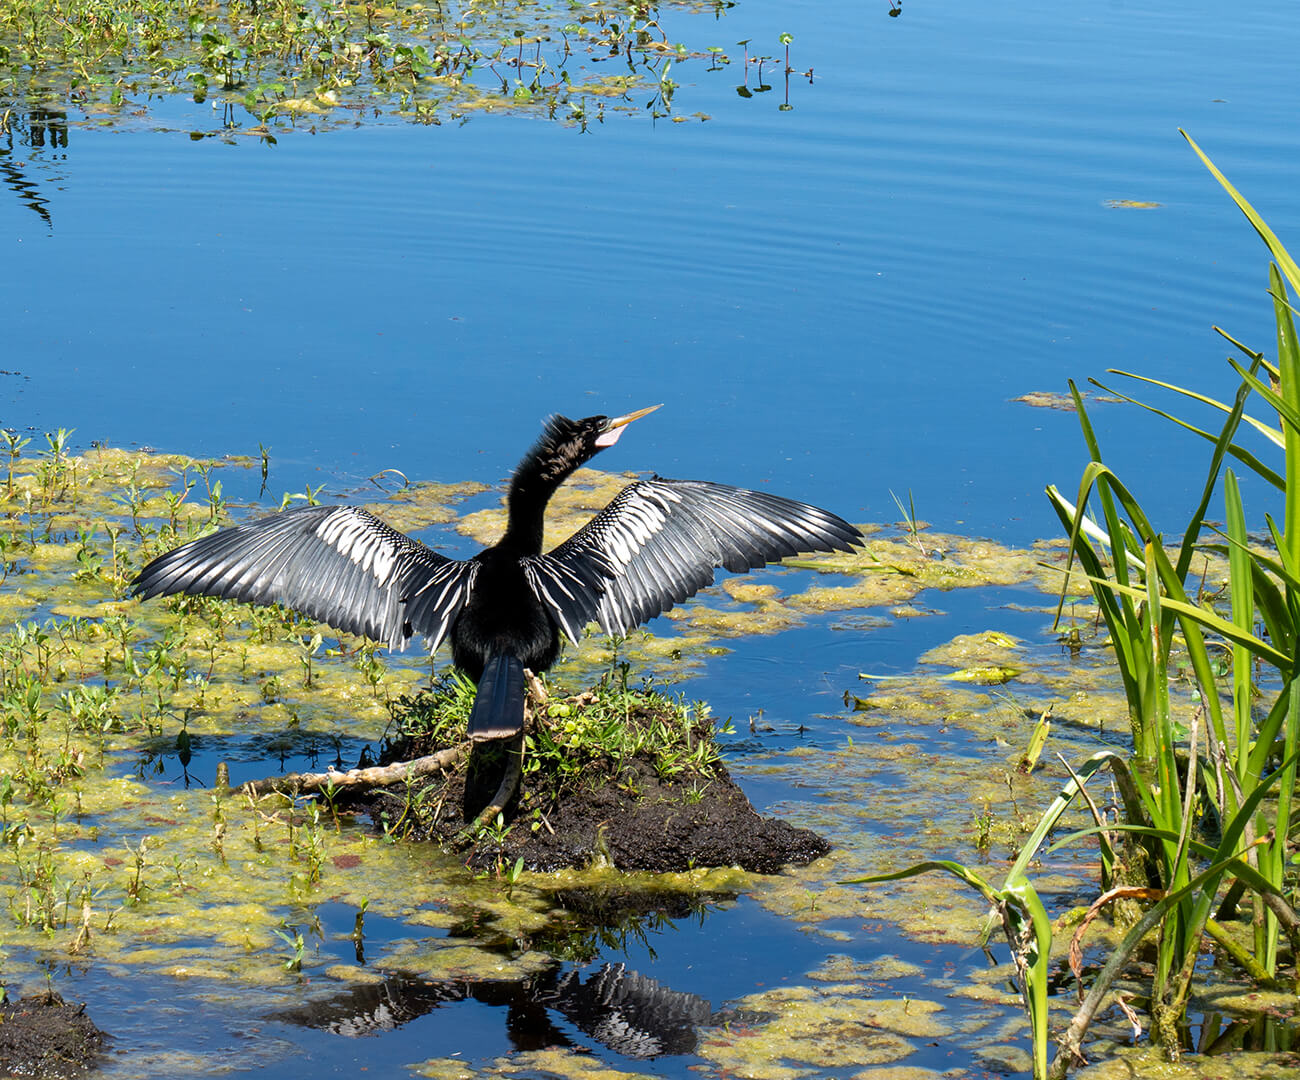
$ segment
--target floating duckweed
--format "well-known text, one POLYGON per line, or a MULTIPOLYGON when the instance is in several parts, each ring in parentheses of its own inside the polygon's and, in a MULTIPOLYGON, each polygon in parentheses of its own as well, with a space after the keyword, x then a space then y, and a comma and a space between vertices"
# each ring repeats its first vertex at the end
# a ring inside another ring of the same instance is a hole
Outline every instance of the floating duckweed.
POLYGON ((818 968, 808 974, 809 978, 822 982, 839 982, 860 981, 881 982, 904 978, 918 977, 924 974, 924 968, 894 956, 881 956, 869 961, 859 961, 845 955, 831 955, 818 968))
POLYGON ((1075 412, 1076 408, 1073 400, 1069 395, 1053 391, 1030 391, 1009 400, 1016 403, 1021 403, 1031 407, 1052 409, 1053 410, 1075 412))
POLYGON ((583 1050, 563 1048, 550 1048, 542 1050, 525 1051, 496 1061, 490 1070, 492 1075, 509 1078, 518 1077, 554 1076, 570 1080, 653 1080, 653 1075, 611 1067, 583 1050))
POLYGON ((722 609, 699 603, 670 612, 668 617, 686 628, 688 634, 698 634, 713 639, 761 634, 774 634, 782 632, 800 624, 803 620, 799 612, 769 597, 762 597, 749 602, 750 606, 744 608, 722 609))
POLYGON ((756 1020, 748 1027, 733 1025, 702 1040, 699 1053, 718 1067, 738 1076, 791 1078, 823 1072, 827 1068, 901 1061, 916 1050, 909 1038, 936 1038, 950 1034, 949 1026, 936 1018, 944 1009, 937 1002, 845 995, 839 987, 784 987, 742 997, 735 1005, 741 1012, 773 1016, 770 1020, 756 1020))
POLYGON ((425 1061, 405 1066, 408 1070, 418 1076, 426 1077, 432 1080, 471 1080, 479 1074, 463 1061, 453 1058, 432 1058, 425 1061))
POLYGON ((970 665, 1008 665, 1021 660, 1023 643, 1010 635, 996 631, 985 631, 979 633, 958 635, 946 643, 925 652, 918 659, 919 663, 958 667, 970 665))
POLYGON ((974 1063, 979 1067, 993 1073, 1002 1074, 1029 1073, 1032 1069, 1032 1059, 1028 1052, 1021 1047, 1005 1045, 972 1046, 974 1063))
POLYGON ((545 953, 528 951, 507 957, 495 950, 484 948, 476 943, 464 943, 449 939, 425 939, 400 942, 385 956, 385 966, 408 972, 430 981, 454 980, 476 982, 491 980, 505 980, 520 981, 548 969, 555 961, 545 953))
POLYGON ((369 503, 366 508, 383 519, 387 524, 400 531, 413 533, 434 524, 448 523, 456 519, 456 506, 466 499, 489 490, 486 485, 475 482, 448 484, 419 482, 409 484, 392 493, 381 503, 369 503))
POLYGON ((1277 1054, 1240 1052, 1207 1058, 1199 1056, 1188 1062, 1168 1062, 1162 1048, 1145 1045, 1136 1048, 1122 1045, 1108 1045, 1095 1055, 1101 1060, 1074 1073, 1076 1080, 1193 1080, 1296 1080, 1300 1075, 1300 1067, 1280 1061, 1277 1054))

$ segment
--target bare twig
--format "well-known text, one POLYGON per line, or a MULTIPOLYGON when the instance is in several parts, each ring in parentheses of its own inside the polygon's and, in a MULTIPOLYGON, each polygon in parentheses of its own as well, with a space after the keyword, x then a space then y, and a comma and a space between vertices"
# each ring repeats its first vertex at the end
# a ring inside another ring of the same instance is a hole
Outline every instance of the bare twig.
POLYGON ((549 696, 547 689, 539 677, 529 669, 525 668, 524 673, 528 694, 537 705, 543 705, 547 703, 549 696))

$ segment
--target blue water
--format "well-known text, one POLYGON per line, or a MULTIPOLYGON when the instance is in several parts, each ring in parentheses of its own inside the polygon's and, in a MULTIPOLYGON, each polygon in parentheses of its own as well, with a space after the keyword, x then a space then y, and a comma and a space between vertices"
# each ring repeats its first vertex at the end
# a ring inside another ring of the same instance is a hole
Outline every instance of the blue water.
MULTIPOLYGON (((1300 224, 1293 188, 1300 138, 1290 114, 1290 70, 1300 35, 1288 4, 1268 2, 1230 19, 1216 3, 1114 4, 1067 10, 1024 4, 915 3, 891 19, 884 4, 775 4, 743 2, 718 24, 673 13, 683 36, 724 43, 795 33, 793 64, 813 66, 815 83, 793 80, 790 112, 777 110, 779 89, 746 101, 736 95, 737 72, 679 64, 678 106, 713 118, 682 125, 614 115, 589 135, 540 121, 480 116, 462 127, 373 126, 321 135, 284 134, 276 146, 73 127, 66 149, 21 152, 47 204, 48 224, 12 194, 0 202, 8 360, 29 379, 0 378, 5 425, 77 428, 77 437, 216 455, 272 447, 272 486, 281 490, 398 467, 414 478, 491 480, 505 476, 547 412, 612 413, 660 400, 668 404, 601 464, 788 490, 861 519, 897 517, 889 491, 913 491, 921 517, 1025 540, 1055 531, 1041 487, 1076 483, 1081 452, 1073 418, 1007 401, 1120 366, 1228 393, 1225 345, 1209 331, 1213 321, 1263 348, 1271 342, 1263 247, 1176 132, 1184 125, 1286 237, 1300 224), (1161 202, 1157 210, 1108 210, 1108 198, 1161 202)), ((1183 508, 1187 461, 1163 429, 1113 406, 1098 410, 1104 436, 1159 511, 1183 508)))
MULTIPOLYGON (((1058 532, 1041 490, 1050 482, 1072 490, 1084 461, 1074 416, 1009 401, 1122 367, 1229 397, 1234 387, 1215 322, 1254 347, 1272 349, 1265 249, 1177 132, 1185 127, 1295 250, 1300 248, 1300 129, 1294 122, 1294 64, 1300 41, 1293 3, 1269 0, 1238 11, 1207 0, 1055 5, 908 0, 897 19, 879 2, 742 0, 721 19, 664 11, 678 38, 724 46, 794 34, 792 63, 815 74, 784 86, 774 66, 771 93, 738 96, 739 67, 675 66, 678 110, 710 119, 679 124, 611 113, 588 133, 538 120, 487 116, 434 128, 382 121, 326 134, 191 141, 189 128, 213 122, 209 106, 156 102, 159 131, 72 127, 66 147, 1 146, 0 283, 6 310, 0 425, 35 431, 75 427, 77 444, 145 445, 206 456, 271 450, 271 490, 349 489, 384 467, 419 479, 496 481, 506 476, 548 412, 612 414, 665 401, 598 464, 768 488, 825 505, 853 520, 895 520, 894 490, 934 524, 1020 544, 1058 532), (1156 209, 1111 209, 1109 199, 1160 203, 1156 209)), ((845 730, 840 697, 862 668, 907 671, 922 650, 961 631, 1042 621, 999 610, 1006 597, 935 598, 944 620, 909 620, 874 633, 841 633, 824 626, 737 646, 688 689, 737 719, 736 755, 748 755, 746 716, 760 708, 773 727, 756 749, 835 744, 845 730)), ((1109 455, 1165 528, 1177 528, 1201 481, 1198 444, 1118 405, 1097 404, 1093 415, 1109 455)), ((800 934, 751 905, 713 914, 681 944, 657 943, 664 980, 683 979, 692 950, 710 949, 738 964, 760 952, 778 975, 811 967, 800 934)), ((268 1033, 350 1073, 358 1060, 400 1063, 453 1050, 427 1016, 407 1035, 358 1045, 273 1027, 268 1033)), ((489 1056, 508 1047, 491 1005, 458 1003, 452 1028, 489 1056)), ((148 1030, 157 1007, 125 997, 96 1016, 108 1029, 148 1030)), ((715 1007, 747 987, 712 976, 698 985, 715 1007)), ((768 775, 751 783, 761 806, 790 795, 768 775)), ((220 1047, 250 1035, 198 1028, 191 1035, 220 1047)), ((252 478, 226 480, 237 495, 255 494, 252 478)), ((181 782, 178 763, 162 761, 166 782, 181 782)))

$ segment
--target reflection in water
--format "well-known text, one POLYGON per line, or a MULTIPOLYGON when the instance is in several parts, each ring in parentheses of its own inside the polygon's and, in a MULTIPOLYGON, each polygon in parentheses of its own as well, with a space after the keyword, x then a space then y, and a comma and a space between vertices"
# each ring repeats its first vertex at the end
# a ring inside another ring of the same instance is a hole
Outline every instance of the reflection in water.
POLYGON ((739 1019, 734 1012, 714 1013, 708 1000, 692 993, 673 990, 620 964, 606 964, 583 979, 578 970, 556 968, 524 980, 427 981, 408 974, 394 974, 380 983, 354 987, 330 997, 277 1015, 276 1019, 349 1037, 374 1035, 394 1029, 447 1003, 471 1000, 507 1008, 506 1029, 515 1050, 573 1046, 573 1040, 558 1027, 549 1015, 554 1011, 607 1048, 627 1057, 641 1059, 692 1053, 697 1045, 697 1028, 739 1019))
MULTIPOLYGON (((381 982, 344 988, 337 993, 278 1014, 273 1019, 349 1037, 376 1035, 395 1029, 446 1004, 469 1001, 506 1008, 505 1032, 516 1051, 574 1046, 572 1034, 557 1024, 559 1017, 614 1052, 636 1060, 694 1052, 700 1028, 757 1017, 728 1010, 715 1013, 709 1001, 699 995, 667 987, 617 961, 584 973, 582 962, 634 942, 645 948, 648 933, 674 928, 673 918, 702 917, 720 900, 733 898, 731 894, 622 887, 557 890, 553 897, 556 906, 552 924, 528 940, 526 948, 548 952, 555 959, 541 971, 515 979, 429 979, 407 971, 389 970, 381 982)), ((451 928, 450 938, 512 952, 522 945, 515 939, 487 942, 467 923, 451 928)))
POLYGON ((133 760, 129 762, 130 773, 141 780, 165 779, 186 787, 208 787, 222 761, 241 772, 236 782, 243 782, 249 764, 256 765, 252 775, 258 776, 271 771, 285 772, 299 770, 318 771, 325 765, 341 771, 352 767, 352 761, 363 767, 371 762, 368 745, 360 740, 329 732, 295 729, 238 736, 216 735, 191 735, 184 726, 175 734, 163 734, 143 740, 133 760))
POLYGON ((41 195, 36 182, 29 178, 25 170, 27 162, 15 158, 15 145, 38 151, 48 148, 67 150, 69 133, 66 111, 32 107, 25 116, 9 114, 3 128, 4 144, 0 146, 0 173, 6 186, 16 194, 22 204, 37 213, 47 225, 52 225, 48 199, 41 195))

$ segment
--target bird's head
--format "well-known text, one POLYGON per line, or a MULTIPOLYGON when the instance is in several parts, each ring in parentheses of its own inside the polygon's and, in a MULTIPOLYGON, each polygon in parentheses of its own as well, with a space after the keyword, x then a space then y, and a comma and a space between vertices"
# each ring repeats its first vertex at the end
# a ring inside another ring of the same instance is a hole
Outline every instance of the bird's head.
POLYGON ((613 445, 619 438, 628 424, 660 407, 656 404, 615 418, 601 415, 576 420, 556 414, 548 420, 541 438, 530 456, 539 466, 544 476, 565 476, 603 450, 613 445))

